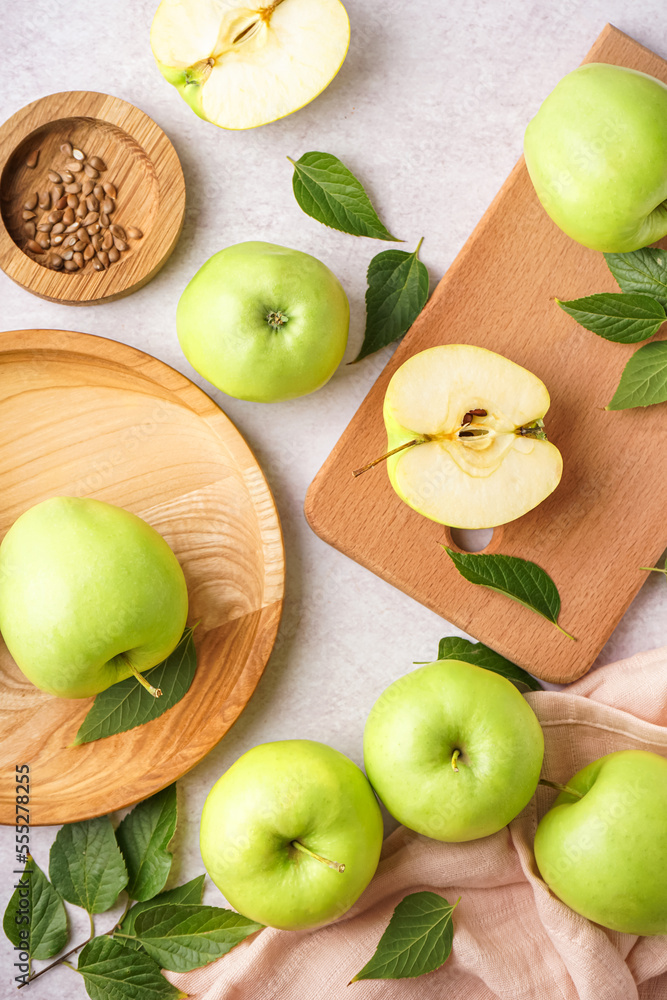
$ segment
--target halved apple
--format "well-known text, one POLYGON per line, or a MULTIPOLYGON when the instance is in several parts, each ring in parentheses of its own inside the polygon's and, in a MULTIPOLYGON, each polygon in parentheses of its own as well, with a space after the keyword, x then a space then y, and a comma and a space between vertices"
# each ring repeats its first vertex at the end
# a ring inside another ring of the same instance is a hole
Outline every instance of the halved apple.
POLYGON ((426 517, 456 528, 489 528, 514 520, 539 504, 558 486, 562 472, 562 457, 557 448, 546 440, 543 419, 550 405, 549 393, 539 378, 517 364, 489 350, 469 345, 445 345, 428 349, 409 358, 392 376, 384 400, 384 418, 388 434, 388 472, 393 488, 407 504, 426 517))
POLYGON ((273 121, 291 113, 313 100, 335 77, 346 56, 350 35, 349 18, 340 0, 275 0, 250 7, 241 0, 162 0, 155 15, 151 30, 151 46, 161 72, 200 117, 226 129, 247 129, 273 121))

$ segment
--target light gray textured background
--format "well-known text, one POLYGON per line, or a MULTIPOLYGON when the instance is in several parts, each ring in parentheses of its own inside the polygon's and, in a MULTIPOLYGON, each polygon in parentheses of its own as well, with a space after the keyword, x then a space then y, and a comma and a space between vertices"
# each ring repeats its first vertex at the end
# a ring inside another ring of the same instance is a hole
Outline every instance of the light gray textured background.
MULTIPOLYGON (((352 368, 343 366, 317 395, 270 407, 223 398, 194 374, 179 350, 173 321, 178 297, 194 272, 213 252, 238 241, 261 239, 293 246, 319 256, 339 275, 351 299, 352 323, 347 359, 355 357, 362 339, 366 266, 383 245, 329 231, 301 213, 292 196, 290 167, 285 158, 313 149, 335 152, 363 179, 385 223, 411 247, 424 235, 422 255, 434 283, 443 275, 519 156, 525 125, 557 81, 580 61, 608 20, 663 56, 667 56, 667 17, 663 0, 593 0, 545 4, 537 0, 474 0, 444 3, 440 0, 346 0, 352 24, 351 50, 337 79, 315 102, 293 116, 256 131, 226 133, 198 119, 156 70, 149 46, 149 29, 157 0, 116 0, 79 5, 45 0, 3 0, 2 119, 38 97, 62 89, 88 89, 112 93, 139 106, 165 128, 182 161, 188 194, 184 235, 167 265, 147 287, 127 299, 99 307, 75 309, 38 300, 0 274, 0 327, 56 327, 95 333, 135 345, 180 369, 211 393, 247 438, 263 466, 276 498, 284 529, 287 557, 286 606, 278 644, 253 699, 228 736, 179 785, 180 819, 172 884, 202 872, 197 835, 201 804, 214 781, 242 753, 259 742, 302 736, 330 743, 360 762, 364 720, 379 691, 418 661, 433 656, 440 635, 454 631, 438 617, 328 547, 311 533, 301 513, 305 490, 386 361, 389 349, 352 368)), ((601 664, 666 643, 667 585, 658 574, 649 579, 602 653, 601 664)), ((29 988, 32 1000, 73 1000, 86 995, 81 979, 62 967, 29 988)), ((0 905, 3 910, 12 885, 13 829, 0 829, 0 905)), ((0 947, 0 996, 12 996, 11 951, 3 937, 0 947)), ((44 868, 55 829, 34 829, 31 849, 44 868)), ((75 915, 74 941, 87 937, 87 921, 75 915)), ((100 931, 112 925, 111 915, 96 918, 100 931)), ((221 903, 218 891, 209 885, 207 900, 221 903)))

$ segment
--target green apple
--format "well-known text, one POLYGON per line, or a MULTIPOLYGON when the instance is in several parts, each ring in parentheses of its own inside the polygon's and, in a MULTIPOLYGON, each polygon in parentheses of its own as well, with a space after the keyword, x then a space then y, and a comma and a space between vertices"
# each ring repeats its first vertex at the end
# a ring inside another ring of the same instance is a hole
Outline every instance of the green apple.
POLYGON ((313 392, 328 381, 341 361, 347 344, 350 303, 338 279, 322 262, 303 252, 263 242, 247 242, 228 247, 211 257, 196 273, 181 296, 177 311, 177 329, 182 350, 195 369, 224 393, 242 399, 265 402, 286 400, 313 392))
POLYGON ((247 129, 278 119, 293 112, 314 99, 335 77, 346 56, 350 37, 349 19, 341 2, 334 0, 263 0, 256 6, 248 6, 244 0, 161 0, 151 28, 151 46, 160 71, 199 116, 227 129, 247 129))
POLYGON ((409 358, 394 374, 386 391, 383 413, 388 436, 387 470, 392 487, 409 506, 434 521, 460 528, 488 528, 511 521, 535 507, 557 487, 562 474, 562 458, 557 448, 546 440, 543 421, 550 402, 548 391, 540 379, 515 363, 486 349, 468 345, 442 345, 425 350, 409 358))
POLYGON ((636 250, 667 236, 667 87, 661 81, 632 69, 601 63, 585 64, 563 78, 545 101, 526 129, 524 147, 526 164, 539 199, 551 219, 570 237, 587 247, 604 252, 627 252, 636 250))
POLYGON ((614 930, 637 935, 667 934, 667 759, 654 753, 638 750, 625 750, 608 754, 584 767, 567 784, 573 792, 563 791, 538 825, 534 845, 536 861, 542 876, 552 891, 573 910, 593 921, 614 930))
POLYGON ((370 881, 379 861, 383 830, 380 809, 370 786, 360 769, 344 755, 321 743, 308 740, 290 740, 259 745, 239 758, 211 789, 203 808, 200 835, 201 856, 212 879, 229 902, 242 914, 262 924, 290 930, 311 928, 328 922, 346 913, 370 881))
POLYGON ((176 557, 162 536, 144 521, 126 510, 94 499, 55 497, 37 504, 22 514, 7 532, 0 547, 0 630, 11 654, 24 675, 41 690, 64 698, 85 698, 96 694, 133 674, 154 694, 158 694, 141 675, 173 652, 182 634, 189 608, 185 578, 176 557))
POLYGON ((537 787, 545 745, 541 727, 529 704, 510 681, 500 675, 468 663, 452 660, 441 660, 425 665, 398 679, 383 692, 371 710, 364 731, 364 763, 369 780, 389 812, 404 825, 435 840, 454 842, 467 841, 493 834, 511 821, 526 805, 537 787))

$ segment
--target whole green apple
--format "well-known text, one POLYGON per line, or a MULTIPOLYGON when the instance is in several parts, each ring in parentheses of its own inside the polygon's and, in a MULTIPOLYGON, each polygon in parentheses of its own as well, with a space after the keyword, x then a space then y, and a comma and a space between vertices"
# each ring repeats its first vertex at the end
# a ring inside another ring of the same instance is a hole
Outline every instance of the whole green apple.
POLYGON ((541 203, 554 222, 571 237, 589 248, 607 252, 630 252, 652 243, 667 235, 667 86, 660 81, 638 71, 602 63, 584 64, 561 80, 526 128, 524 150, 527 167, 541 203))
POLYGON ((358 767, 344 755, 322 743, 306 740, 290 740, 259 745, 239 758, 211 789, 203 808, 200 833, 201 856, 212 879, 229 902, 242 914, 262 924, 290 930, 311 928, 328 922, 347 912, 370 881, 378 864, 382 841, 383 827, 380 810, 370 785, 358 767))
POLYGON ((41 690, 65 698, 87 698, 134 674, 149 688, 141 673, 160 663, 174 650, 182 634, 188 613, 188 596, 183 572, 172 550, 159 533, 133 513, 98 500, 56 496, 40 503, 23 513, 7 532, 0 547, 0 630, 10 652, 23 674, 41 690))
POLYGON ((314 392, 330 379, 342 359, 347 343, 349 323, 349 302, 336 276, 320 261, 306 253, 268 243, 248 242, 228 247, 211 257, 191 280, 180 298, 177 310, 177 331, 182 350, 195 369, 224 393, 245 400, 270 402, 286 400, 314 392))
POLYGON ((626 750, 608 754, 581 769, 567 784, 576 794, 562 791, 538 825, 534 846, 536 860, 541 874, 551 890, 574 911, 605 927, 636 935, 667 934, 667 759, 654 753, 637 750, 626 750))
POLYGON ((435 840, 456 842, 472 840, 498 832, 525 807, 537 787, 545 746, 540 725, 528 703, 510 681, 500 675, 468 663, 452 660, 440 660, 421 667, 398 679, 383 692, 371 710, 364 731, 364 763, 369 780, 389 812, 404 825, 435 840))

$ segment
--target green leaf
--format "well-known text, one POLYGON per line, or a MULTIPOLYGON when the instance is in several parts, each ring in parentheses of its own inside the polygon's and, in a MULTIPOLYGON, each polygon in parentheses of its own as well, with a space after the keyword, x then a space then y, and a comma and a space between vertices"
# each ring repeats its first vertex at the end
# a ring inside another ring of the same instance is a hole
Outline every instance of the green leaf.
POLYGON ((497 673, 505 677, 513 683, 521 690, 542 690, 542 685, 526 671, 480 642, 475 643, 461 637, 449 636, 440 640, 438 652, 438 660, 451 659, 466 662, 497 673))
POLYGON ((664 307, 656 299, 644 294, 603 293, 569 301, 556 300, 559 306, 585 328, 610 341, 621 343, 636 343, 653 336, 667 319, 664 307))
POLYGON ((176 784, 173 784, 137 805, 122 821, 116 831, 116 837, 126 864, 128 875, 127 894, 134 900, 149 900, 164 888, 171 868, 172 854, 166 850, 176 830, 177 816, 176 784))
POLYGON ((650 295, 667 308, 667 252, 661 249, 645 248, 629 253, 604 253, 608 267, 623 292, 650 295))
POLYGON ((553 624, 569 638, 574 639, 557 623, 561 603, 559 593, 553 581, 546 572, 534 563, 520 558, 501 554, 465 553, 456 552, 446 546, 442 546, 450 557, 463 577, 470 582, 499 592, 541 615, 553 624))
POLYGON ((149 908, 137 916, 135 923, 135 934, 148 953, 164 968, 178 972, 186 972, 219 958, 252 933, 262 929, 262 925, 230 910, 206 905, 176 905, 168 904, 149 908))
POLYGON ((164 978, 157 963, 146 954, 128 949, 115 939, 105 935, 96 937, 85 946, 80 954, 77 971, 82 974, 87 992, 91 1000, 173 1000, 187 996, 164 978))
POLYGON ((363 344, 355 362, 362 359, 404 335, 422 310, 428 298, 429 280, 427 268, 418 258, 421 240, 413 253, 393 249, 379 253, 371 260, 367 274, 366 309, 367 313, 365 334, 363 344))
POLYGON ((384 226, 377 215, 362 185, 340 160, 331 154, 319 152, 307 152, 296 162, 288 157, 294 167, 293 186, 295 198, 303 211, 328 227, 353 235, 370 237, 376 239, 399 242, 384 226))
POLYGON ((611 401, 605 409, 609 410, 620 410, 657 404, 667 401, 667 341, 658 341, 645 345, 634 353, 624 368, 619 385, 611 401))
POLYGON ((29 854, 23 873, 17 878, 15 890, 4 913, 3 929, 12 944, 28 952, 31 959, 48 959, 57 954, 65 945, 68 937, 67 916, 61 897, 29 854))
POLYGON ((393 979, 414 978, 433 971, 443 965, 451 953, 453 938, 452 914, 458 902, 451 906, 444 897, 430 891, 423 891, 408 895, 398 904, 371 960, 353 978, 351 982, 368 979, 393 979))
POLYGON ((155 906, 160 906, 168 903, 177 904, 201 903, 206 875, 202 874, 189 882, 161 893, 152 899, 142 902, 135 903, 127 913, 119 928, 120 932, 124 935, 129 935, 130 939, 124 939, 124 944, 128 947, 141 948, 140 942, 131 939, 135 932, 135 922, 140 913, 155 906))
POLYGON ((49 874, 53 884, 64 899, 87 910, 91 914, 104 912, 113 907, 120 893, 126 886, 128 879, 126 868, 108 816, 63 826, 59 831, 51 848, 49 874))
POLYGON ((196 656, 192 628, 187 628, 174 651, 160 664, 145 673, 146 678, 154 687, 162 689, 161 697, 155 698, 133 677, 117 683, 97 695, 76 736, 73 746, 79 745, 126 731, 157 718, 180 701, 190 688, 196 669, 196 656))

